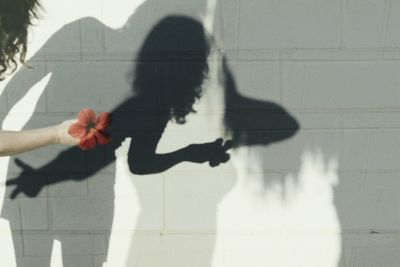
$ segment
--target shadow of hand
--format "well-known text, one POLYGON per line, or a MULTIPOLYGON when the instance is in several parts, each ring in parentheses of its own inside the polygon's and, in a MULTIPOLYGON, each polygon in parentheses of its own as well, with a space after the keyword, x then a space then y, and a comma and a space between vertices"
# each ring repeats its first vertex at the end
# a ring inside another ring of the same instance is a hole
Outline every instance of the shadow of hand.
POLYGON ((233 147, 233 143, 231 140, 227 140, 224 144, 222 137, 213 142, 201 144, 192 144, 187 147, 187 159, 189 162, 200 163, 209 162, 210 167, 215 167, 222 163, 226 162, 230 159, 230 155, 226 152, 233 147))
POLYGON ((8 180, 6 183, 7 186, 16 186, 12 192, 10 196, 11 199, 15 199, 20 193, 24 193, 27 197, 36 197, 40 192, 43 187, 44 187, 46 179, 44 175, 40 174, 33 168, 22 161, 18 159, 14 159, 15 163, 22 169, 22 173, 18 177, 8 180))

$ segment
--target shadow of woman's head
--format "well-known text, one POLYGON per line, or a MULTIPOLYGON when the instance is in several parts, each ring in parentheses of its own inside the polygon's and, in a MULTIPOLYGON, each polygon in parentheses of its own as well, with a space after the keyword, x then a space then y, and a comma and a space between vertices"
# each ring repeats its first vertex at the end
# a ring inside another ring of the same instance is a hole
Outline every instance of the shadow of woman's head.
POLYGON ((168 16, 159 21, 152 29, 145 39, 137 57, 137 62, 133 84, 133 88, 137 96, 149 99, 153 99, 157 105, 157 109, 168 113, 169 117, 179 123, 184 123, 186 115, 194 111, 193 106, 196 100, 200 98, 202 94, 202 84, 208 73, 207 57, 209 53, 209 43, 203 27, 201 23, 191 18, 183 16, 168 16))

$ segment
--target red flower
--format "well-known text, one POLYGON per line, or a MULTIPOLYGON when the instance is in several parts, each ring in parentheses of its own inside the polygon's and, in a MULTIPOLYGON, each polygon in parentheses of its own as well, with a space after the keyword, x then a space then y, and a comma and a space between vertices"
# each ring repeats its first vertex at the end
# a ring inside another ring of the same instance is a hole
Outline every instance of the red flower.
POLYGON ((69 127, 68 132, 72 137, 80 138, 79 147, 83 150, 93 149, 97 144, 106 144, 111 141, 111 135, 105 130, 111 123, 110 113, 104 112, 100 113, 97 119, 95 112, 91 109, 87 108, 80 111, 78 115, 78 122, 74 123, 69 127))

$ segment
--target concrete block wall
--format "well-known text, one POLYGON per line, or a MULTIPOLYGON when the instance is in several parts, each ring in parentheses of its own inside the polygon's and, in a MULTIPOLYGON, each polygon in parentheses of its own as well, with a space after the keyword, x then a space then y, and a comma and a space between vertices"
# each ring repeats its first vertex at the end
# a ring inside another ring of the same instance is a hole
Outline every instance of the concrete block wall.
MULTIPOLYGON (((10 198, 13 188, 4 186, 6 180, 21 175, 21 169, 12 158, 1 161, 2 227, 0 238, 4 253, 0 258, 1 266, 56 266, 54 240, 60 240, 63 266, 95 267, 211 266, 215 267, 258 266, 356 266, 399 266, 400 239, 399 232, 400 222, 398 190, 400 183, 400 56, 399 3, 394 0, 249 0, 190 0, 103 0, 67 1, 43 0, 43 19, 31 30, 30 63, 34 69, 21 68, 1 84, 0 111, 4 119, 3 128, 11 129, 44 127, 75 116, 80 109, 90 107, 98 111, 112 111, 132 95, 131 84, 136 55, 151 28, 165 16, 182 14, 204 22, 210 17, 214 22, 208 30, 214 39, 209 60, 210 69, 203 95, 184 125, 168 124, 157 147, 159 153, 170 152, 193 143, 211 142, 220 137, 227 138, 222 120, 225 110, 221 59, 225 55, 239 94, 249 99, 272 103, 286 110, 300 124, 300 129, 290 138, 266 145, 241 146, 231 150, 231 161, 212 169, 206 164, 182 163, 164 172, 150 175, 134 175, 128 171, 126 154, 130 139, 120 148, 115 161, 91 175, 92 165, 107 160, 101 151, 65 161, 57 173, 47 173, 44 167, 68 147, 52 146, 15 157, 40 171, 29 178, 47 179, 67 173, 90 173, 88 179, 74 179, 44 187, 33 198, 21 194, 15 199, 10 198)), ((241 107, 240 114, 276 116, 249 105, 241 107)), ((266 136, 274 132, 271 125, 262 124, 246 130, 266 136)))

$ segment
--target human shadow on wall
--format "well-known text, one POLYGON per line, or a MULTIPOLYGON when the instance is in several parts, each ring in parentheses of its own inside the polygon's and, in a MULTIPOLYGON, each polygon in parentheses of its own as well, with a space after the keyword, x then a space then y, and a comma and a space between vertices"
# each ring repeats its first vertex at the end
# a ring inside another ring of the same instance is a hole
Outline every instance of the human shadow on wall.
MULTIPOLYGON (((135 91, 132 96, 124 97, 124 93, 113 87, 115 95, 121 94, 125 100, 121 103, 109 96, 111 88, 101 87, 114 73, 95 73, 97 87, 87 86, 87 78, 94 71, 89 68, 74 70, 73 75, 79 86, 74 90, 96 90, 91 92, 83 91, 75 94, 73 100, 77 101, 82 97, 85 104, 99 111, 111 111, 113 122, 111 129, 113 140, 111 144, 85 152, 77 148, 72 148, 62 151, 58 148, 46 148, 20 156, 15 160, 16 166, 11 166, 10 176, 18 178, 9 180, 7 194, 13 198, 20 194, 38 198, 19 201, 23 211, 30 205, 45 206, 36 212, 21 216, 22 223, 16 216, 12 201, 7 201, 2 215, 10 221, 16 244, 22 239, 25 247, 16 245, 17 256, 24 258, 24 262, 35 261, 35 257, 25 257, 33 254, 25 244, 35 236, 42 239, 40 257, 50 258, 52 240, 58 238, 62 243, 64 252, 64 267, 70 264, 68 251, 74 251, 74 247, 79 238, 93 239, 93 234, 84 234, 88 231, 94 231, 103 240, 107 249, 113 214, 114 186, 114 152, 126 137, 133 137, 129 151, 129 163, 131 171, 138 174, 159 173, 183 161, 190 161, 198 163, 208 162, 212 167, 228 160, 227 150, 232 146, 265 145, 288 138, 296 132, 298 126, 295 120, 282 108, 275 104, 253 100, 240 96, 237 92, 233 77, 225 63, 224 72, 227 76, 225 87, 227 96, 226 109, 226 119, 227 127, 233 134, 233 142, 218 140, 204 144, 193 144, 176 151, 161 155, 155 153, 159 141, 168 122, 171 118, 180 123, 184 123, 186 115, 191 112, 194 101, 201 96, 201 86, 208 67, 206 62, 209 46, 200 23, 190 18, 174 16, 163 19, 148 33, 136 57, 137 61, 134 71, 134 79, 130 87, 135 91), (261 108, 250 115, 242 112, 248 104, 261 108), (79 232, 76 241, 64 230, 75 230, 79 232), (53 190, 47 186, 61 183, 70 185, 53 190), (108 101, 99 102, 93 94, 107 97, 108 101), (277 121, 276 116, 268 117, 274 110, 282 115, 277 121), (40 219, 43 215, 47 219, 52 218, 52 226, 40 219), (279 131, 282 120, 289 129, 285 131, 279 131), (253 129, 265 129, 265 125, 269 127, 271 135, 266 131, 258 132, 253 129), (78 186, 72 186, 66 181, 79 181, 78 186), (49 155, 54 155, 54 160, 48 162, 49 155), (99 186, 101 195, 95 195, 99 186), (40 222, 34 226, 31 222, 40 222), (34 234, 28 232, 35 229, 34 234), (111 165, 109 171, 106 165, 111 165), (22 173, 17 167, 22 167, 22 173)), ((48 97, 60 92, 67 84, 62 76, 68 76, 69 83, 71 74, 64 69, 47 65, 53 75, 46 92, 48 97)), ((84 19, 69 25, 54 37, 60 40, 68 40, 68 32, 78 23, 80 27, 88 26, 94 31, 102 29, 102 25, 92 19, 84 19)), ((51 117, 35 114, 32 120, 28 123, 27 128, 45 126, 51 120, 60 120, 60 116, 51 117)), ((130 24, 135 25, 142 17, 156 1, 149 1, 137 11, 139 15, 130 19, 130 24)), ((17 75, 9 86, 27 83, 22 73, 17 75)), ((205 257, 205 262, 210 263, 214 246, 211 242, 205 257)), ((106 28, 107 34, 114 35, 117 44, 121 39, 121 33, 106 28)), ((218 200, 210 206, 210 214, 215 216, 218 200)), ((99 259, 99 267, 105 259, 106 250, 99 259)), ((64 99, 58 99, 56 105, 63 105, 64 99)), ((141 218, 151 211, 143 210, 141 218)), ((132 34, 127 28, 123 35, 132 34)), ((93 244, 88 244, 86 248, 88 252, 93 244)), ((45 52, 49 45, 37 53, 45 52)), ((80 262, 78 266, 85 266, 86 262, 80 262)))
MULTIPOLYGON (((164 154, 156 154, 156 147, 169 120, 173 120, 179 123, 185 123, 185 118, 190 112, 194 112, 193 105, 202 95, 201 87, 208 70, 207 59, 209 50, 208 43, 201 24, 191 18, 180 16, 169 16, 157 23, 148 35, 138 56, 132 87, 136 93, 111 111, 112 123, 110 130, 113 139, 110 144, 85 152, 75 147, 62 151, 55 159, 35 170, 19 158, 14 161, 22 170, 18 177, 8 180, 6 185, 13 186, 10 197, 14 198, 22 193, 30 197, 36 197, 47 186, 71 180, 76 181, 82 181, 93 177, 102 169, 115 161, 114 152, 127 137, 131 137, 132 141, 128 156, 128 163, 133 174, 141 174, 160 173, 181 162, 186 161, 197 163, 203 163, 208 162, 211 167, 230 160, 227 151, 232 145, 230 141, 223 142, 222 138, 209 143, 199 144, 192 144, 176 151, 164 154)), ((102 229, 109 232, 111 226, 113 210, 112 205, 113 198, 108 195, 107 203, 103 203, 96 218, 87 218, 93 225, 88 224, 76 218, 64 221, 61 225, 65 230, 86 227, 91 230, 97 230, 102 229)), ((58 227, 56 222, 55 228, 45 229, 42 234, 47 235, 47 241, 58 238, 67 251, 73 243, 64 238, 57 232, 58 227)), ((63 207, 56 200, 49 198, 51 209, 54 216, 65 216, 63 207)), ((47 251, 47 257, 51 252, 51 241, 43 244, 43 251, 47 251)), ((106 192, 113 195, 113 183, 106 183, 111 185, 106 192)), ((5 214, 12 224, 17 223, 5 214)), ((81 202, 87 202, 89 199, 81 199, 81 202)), ((66 267, 69 262, 64 262, 66 267)), ((74 209, 73 204, 69 208, 74 209)))
POLYGON ((209 48, 202 26, 196 21, 188 17, 170 16, 158 22, 146 39, 137 59, 132 87, 135 94, 110 112, 112 121, 109 131, 113 137, 111 144, 84 152, 76 147, 64 151, 55 159, 39 169, 35 170, 19 159, 15 160, 17 165, 22 168, 23 172, 18 178, 8 180, 7 185, 17 185, 10 197, 15 198, 20 192, 34 198, 45 186, 69 180, 85 180, 115 160, 114 152, 127 137, 131 137, 133 141, 130 149, 128 162, 131 172, 135 174, 149 174, 162 172, 184 161, 199 163, 208 162, 211 167, 216 166, 229 160, 227 150, 231 148, 233 143, 229 140, 224 142, 221 138, 209 143, 201 144, 192 144, 174 152, 163 154, 156 154, 157 145, 168 122, 172 120, 180 124, 185 123, 185 117, 191 112, 195 112, 193 105, 202 95, 202 84, 208 72, 207 59, 209 48), (59 175, 33 179, 29 176, 36 173, 42 174, 55 173, 59 175), (72 166, 77 166, 83 172, 66 172, 72 166))

